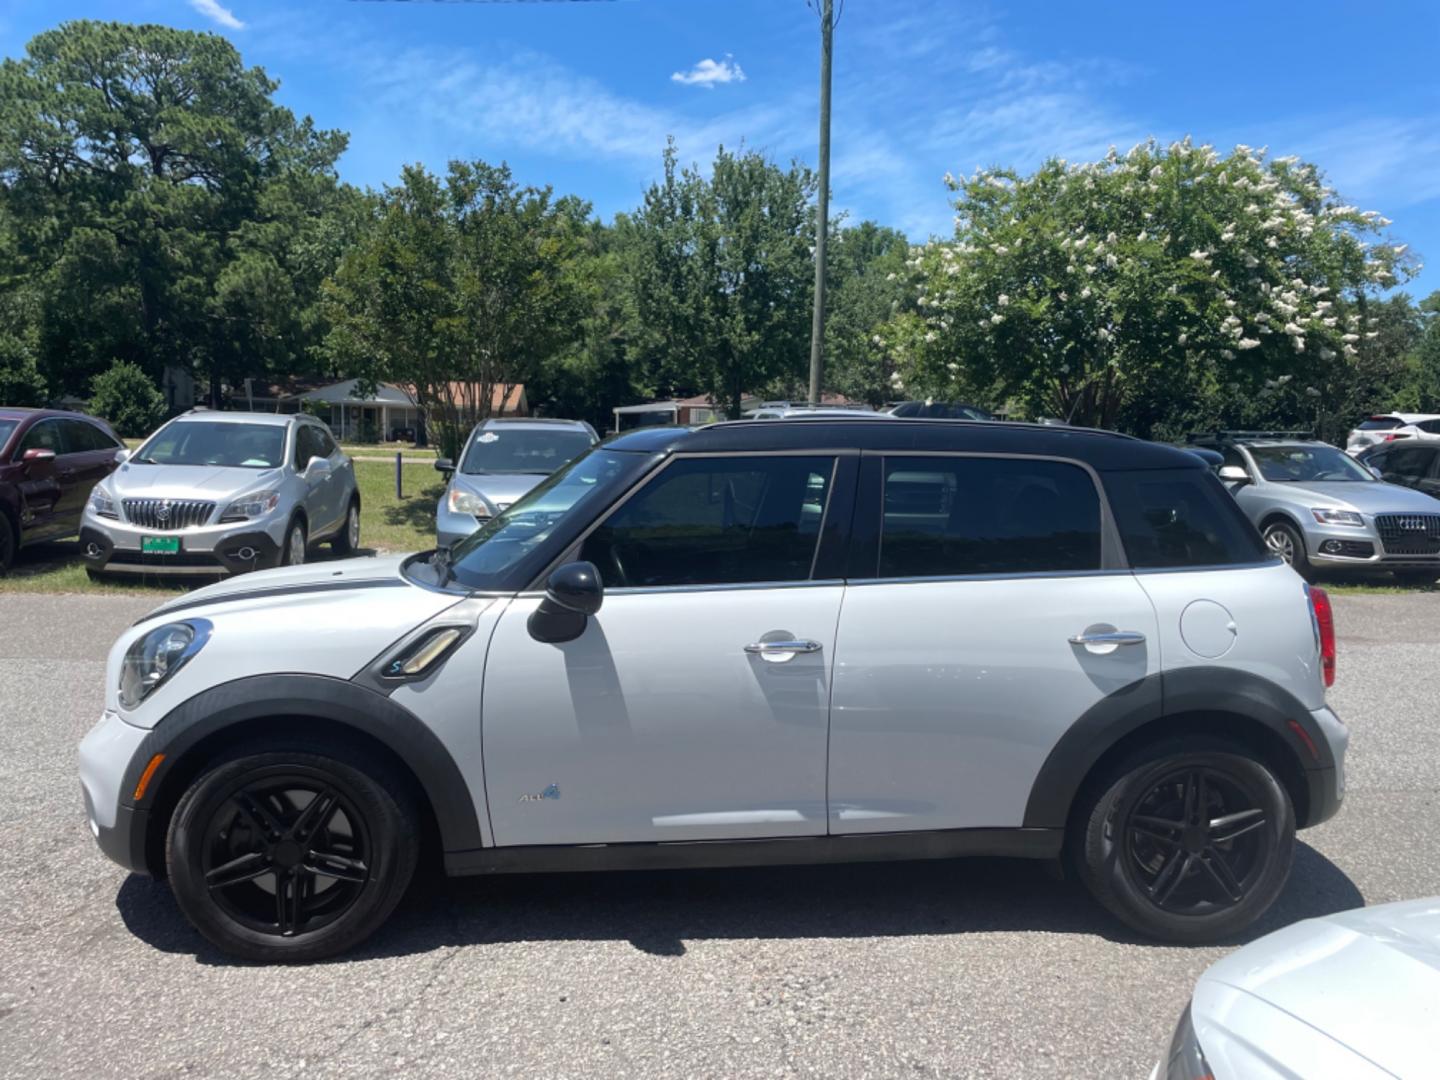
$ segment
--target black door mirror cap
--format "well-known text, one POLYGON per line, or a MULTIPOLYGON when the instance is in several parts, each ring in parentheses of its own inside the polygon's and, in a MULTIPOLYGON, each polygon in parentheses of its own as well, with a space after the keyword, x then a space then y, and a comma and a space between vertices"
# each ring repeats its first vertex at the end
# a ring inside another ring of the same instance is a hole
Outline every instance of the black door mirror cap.
POLYGON ((597 568, 589 561, 578 561, 559 566, 547 579, 547 599, 565 610, 588 616, 596 614, 602 606, 604 597, 603 582, 597 568))

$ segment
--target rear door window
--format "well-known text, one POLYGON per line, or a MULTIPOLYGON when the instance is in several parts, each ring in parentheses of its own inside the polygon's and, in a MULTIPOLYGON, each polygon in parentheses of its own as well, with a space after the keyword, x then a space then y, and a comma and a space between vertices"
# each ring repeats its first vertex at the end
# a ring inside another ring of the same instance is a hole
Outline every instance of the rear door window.
POLYGON ((1360 423, 1358 430, 1363 431, 1371 431, 1390 430, 1402 426, 1403 421, 1395 417, 1373 417, 1360 423))
POLYGON ((1390 482, 1412 485, 1427 475, 1431 467, 1434 454, 1433 448, 1420 446, 1404 446, 1390 449, 1379 462, 1371 462, 1379 467, 1384 478, 1390 482))
POLYGON ((1129 563, 1135 568, 1166 568, 1252 564, 1269 558, 1258 533, 1220 482, 1207 470, 1173 470, 1106 473, 1105 484, 1129 563))
POLYGON ((877 576, 889 578, 1097 571, 1101 566, 1101 519, 1099 494, 1089 473, 1074 464, 1044 460, 972 457, 886 457, 882 468, 883 510, 877 576))
POLYGON ((610 515, 584 542, 580 558, 595 563, 608 587, 648 587, 805 581, 811 576, 820 530, 833 482, 835 462, 833 457, 771 455, 677 459, 610 515))

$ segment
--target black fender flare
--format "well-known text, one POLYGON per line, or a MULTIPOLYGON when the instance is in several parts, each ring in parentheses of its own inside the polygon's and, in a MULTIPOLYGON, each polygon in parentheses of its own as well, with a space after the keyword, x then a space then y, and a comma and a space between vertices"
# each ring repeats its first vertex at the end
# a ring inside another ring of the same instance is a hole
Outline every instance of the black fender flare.
MULTIPOLYGON (((1252 721, 1278 736, 1291 753, 1302 780, 1313 787, 1313 774, 1336 767, 1330 745, 1310 711, 1294 695, 1273 682, 1243 670, 1213 666, 1195 666, 1156 673, 1127 686, 1099 701, 1067 730, 1048 755, 1033 784, 1025 809, 1024 826, 1040 828, 1064 827, 1079 791, 1096 763, 1121 740, 1150 723, 1184 715, 1228 714, 1252 721)), ((1321 810, 1312 806, 1310 820, 1321 810)))
POLYGON ((255 721, 274 719, 315 719, 343 725, 370 736, 385 747, 411 771, 434 812, 444 851, 468 850, 484 846, 474 799, 459 767, 438 736, 415 715, 385 695, 344 679, 308 674, 270 674, 242 678, 206 689, 167 713, 141 742, 127 767, 122 787, 122 807, 132 809, 132 828, 143 835, 132 838, 132 851, 143 851, 143 837, 157 792, 164 789, 166 777, 186 752, 211 735, 255 721), (149 780, 145 797, 138 804, 131 798, 146 767, 156 754, 166 755, 149 780))

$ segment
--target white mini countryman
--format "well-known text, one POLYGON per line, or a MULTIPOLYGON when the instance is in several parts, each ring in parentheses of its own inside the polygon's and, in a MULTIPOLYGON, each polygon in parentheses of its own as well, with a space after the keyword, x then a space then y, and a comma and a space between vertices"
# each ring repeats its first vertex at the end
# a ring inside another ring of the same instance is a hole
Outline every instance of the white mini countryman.
POLYGON ((1104 906, 1137 931, 1187 943, 1231 936, 1266 911, 1286 884, 1297 830, 1327 820, 1341 804, 1347 731, 1323 700, 1335 668, 1329 599, 1273 556, 1198 456, 1110 433, 1003 423, 899 419, 886 423, 819 418, 629 432, 585 453, 448 552, 277 569, 208 587, 165 604, 121 637, 108 660, 105 713, 81 745, 80 770, 89 823, 103 851, 128 869, 167 877, 183 913, 220 949, 254 960, 302 961, 337 953, 374 932, 404 894, 422 851, 436 850, 450 874, 936 858, 980 854, 1065 860, 1104 906))

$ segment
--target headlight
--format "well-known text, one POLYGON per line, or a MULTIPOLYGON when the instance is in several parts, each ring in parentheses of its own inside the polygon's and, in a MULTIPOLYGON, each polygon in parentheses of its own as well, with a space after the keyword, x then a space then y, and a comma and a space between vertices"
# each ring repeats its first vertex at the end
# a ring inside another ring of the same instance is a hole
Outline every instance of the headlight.
POLYGON ((447 495, 447 506, 452 513, 468 514, 477 517, 489 517, 491 512, 489 507, 482 497, 457 487, 452 484, 447 495))
POLYGON ((277 490, 263 490, 238 498, 227 506, 220 518, 220 522, 242 521, 260 517, 274 509, 278 504, 280 496, 277 490))
POLYGON ((90 508, 97 516, 118 519, 118 515, 113 498, 105 491, 97 485, 91 492, 89 499, 90 508))
POLYGON ((1209 1080, 1213 1075, 1200 1046, 1193 1024, 1191 1007, 1187 1006, 1175 1030, 1164 1061, 1156 1071, 1156 1080, 1209 1080))
POLYGON ((1313 508, 1312 512, 1317 522, 1324 524, 1363 527, 1364 523, 1362 516, 1358 513, 1353 511, 1324 508, 1313 508))
POLYGON ((129 647, 122 664, 119 691, 119 702, 127 709, 134 709, 205 646, 213 627, 210 621, 198 618, 183 622, 167 624, 145 634, 129 647))

